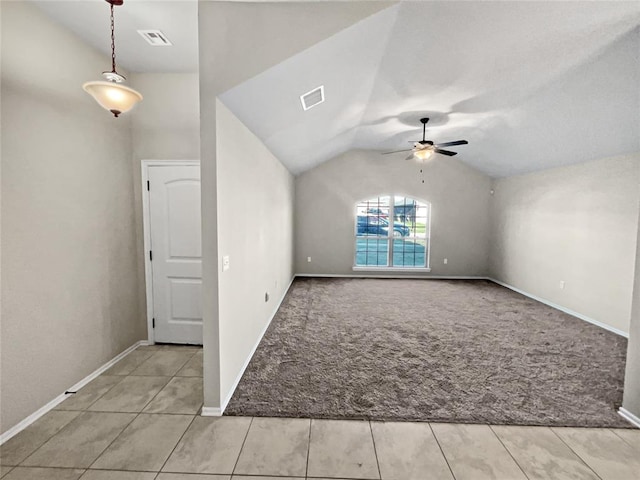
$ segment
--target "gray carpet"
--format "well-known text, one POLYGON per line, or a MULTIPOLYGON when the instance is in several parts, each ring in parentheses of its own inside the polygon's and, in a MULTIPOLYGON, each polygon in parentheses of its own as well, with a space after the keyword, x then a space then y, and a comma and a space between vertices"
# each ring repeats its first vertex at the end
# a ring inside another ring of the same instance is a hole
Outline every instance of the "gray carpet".
POLYGON ((339 418, 559 426, 630 427, 616 412, 621 403, 626 349, 626 339, 487 281, 344 279, 296 279, 246 371, 225 413, 235 415, 339 418))

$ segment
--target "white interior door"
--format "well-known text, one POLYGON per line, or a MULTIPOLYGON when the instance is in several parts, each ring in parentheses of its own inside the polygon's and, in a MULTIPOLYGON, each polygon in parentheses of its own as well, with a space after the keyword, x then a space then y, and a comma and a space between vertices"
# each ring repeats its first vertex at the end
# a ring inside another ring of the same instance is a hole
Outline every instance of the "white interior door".
POLYGON ((201 298, 202 292, 200 170, 199 166, 181 165, 168 165, 166 166, 149 166, 148 171, 150 240, 153 293, 154 338, 156 342, 186 344, 202 344, 202 313, 201 298))

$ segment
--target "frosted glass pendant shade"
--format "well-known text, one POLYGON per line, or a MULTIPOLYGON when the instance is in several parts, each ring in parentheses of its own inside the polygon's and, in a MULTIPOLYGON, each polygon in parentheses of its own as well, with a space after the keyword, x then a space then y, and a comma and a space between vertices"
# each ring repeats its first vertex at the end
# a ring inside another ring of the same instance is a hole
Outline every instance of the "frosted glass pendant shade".
POLYGON ((143 99, 142 95, 138 92, 128 87, 114 82, 104 81, 92 81, 84 84, 83 89, 93 97, 101 107, 109 111, 116 117, 123 113, 127 112, 143 99))

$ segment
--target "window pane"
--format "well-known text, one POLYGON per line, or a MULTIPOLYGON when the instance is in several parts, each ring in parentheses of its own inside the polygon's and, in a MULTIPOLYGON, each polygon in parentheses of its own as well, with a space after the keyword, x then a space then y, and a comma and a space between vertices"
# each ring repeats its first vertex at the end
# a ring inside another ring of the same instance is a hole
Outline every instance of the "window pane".
POLYGON ((425 267, 427 255, 426 240, 414 238, 400 239, 397 238, 393 240, 393 267, 425 267))
POLYGON ((395 220, 394 224, 395 236, 413 237, 426 238, 429 230, 428 225, 428 216, 429 208, 427 204, 407 197, 401 197, 395 196, 394 214, 395 220))
POLYGON ((356 238, 356 257, 355 266, 387 266, 388 250, 388 239, 367 238, 356 238))
POLYGON ((376 197, 360 202, 356 206, 356 236, 372 235, 379 236, 389 236, 389 230, 390 197, 386 196, 376 197))
POLYGON ((429 231, 429 206, 420 202, 417 202, 415 212, 415 221, 414 236, 421 238, 427 238, 429 231))

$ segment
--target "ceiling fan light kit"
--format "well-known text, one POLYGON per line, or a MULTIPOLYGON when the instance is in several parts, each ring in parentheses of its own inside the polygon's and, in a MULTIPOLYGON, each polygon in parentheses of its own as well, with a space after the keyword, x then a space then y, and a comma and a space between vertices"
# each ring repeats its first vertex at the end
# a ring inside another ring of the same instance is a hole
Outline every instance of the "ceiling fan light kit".
POLYGON ((425 117, 420 119, 423 126, 423 136, 422 140, 414 143, 414 147, 415 148, 388 152, 384 152, 383 155, 401 152, 413 152, 405 159, 408 160, 415 158, 422 161, 427 160, 432 157, 434 153, 437 153, 448 156, 453 156, 458 153, 440 148, 440 147, 444 147, 469 144, 466 140, 462 140, 447 142, 436 144, 432 141, 426 141, 426 125, 429 121, 429 118, 425 117))
POLYGON ((83 89, 93 97, 100 106, 109 111, 117 118, 121 114, 127 112, 143 99, 142 95, 137 91, 121 84, 127 79, 116 71, 115 39, 114 16, 114 6, 119 6, 123 4, 123 0, 104 0, 110 4, 112 66, 112 70, 103 73, 104 80, 87 82, 83 85, 83 89))
POLYGON ((432 149, 427 148, 425 149, 419 150, 413 153, 413 156, 420 160, 427 160, 432 157, 433 153, 434 153, 432 149))

